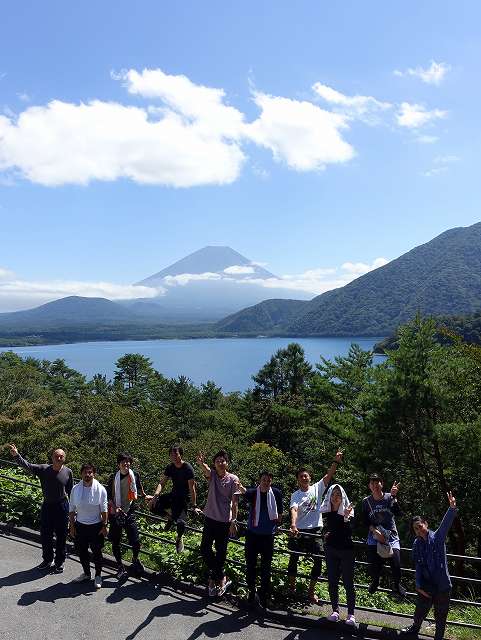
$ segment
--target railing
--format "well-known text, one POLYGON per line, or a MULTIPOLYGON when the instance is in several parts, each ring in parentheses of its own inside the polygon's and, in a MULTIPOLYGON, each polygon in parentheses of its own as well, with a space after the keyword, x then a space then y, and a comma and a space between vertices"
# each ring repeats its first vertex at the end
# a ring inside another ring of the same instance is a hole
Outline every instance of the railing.
MULTIPOLYGON (((393 616, 401 618, 412 618, 412 614, 408 614, 379 608, 356 605, 356 609, 362 611, 393 616)), ((40 489, 39 483, 25 480, 0 472, 0 478, 10 481, 16 484, 29 486, 40 489)), ((156 535, 140 529, 139 533, 141 537, 152 540, 174 545, 175 541, 170 538, 158 534, 156 535)), ((324 557, 324 555, 304 553, 275 547, 273 552, 279 554, 315 557, 324 557)), ((474 564, 481 563, 481 558, 474 556, 464 556, 447 553, 448 560, 463 560, 474 564)), ((481 585, 481 580, 469 577, 451 575, 452 581, 466 584, 481 585)), ((152 522, 166 522, 166 519, 145 511, 137 511, 138 516, 152 522)), ((481 625, 464 622, 447 620, 448 625, 464 628, 481 630, 481 625)), ((463 606, 481 607, 481 602, 461 599, 451 598, 451 603, 463 606)), ((245 563, 227 557, 226 563, 245 569, 245 563)), ((202 534, 202 528, 186 525, 186 530, 193 533, 202 534)), ((19 466, 14 461, 0 459, 0 465, 19 466)), ((288 575, 286 570, 273 567, 271 572, 286 576, 288 575)), ((230 542, 241 547, 245 546, 245 542, 231 537, 230 542)), ((157 554, 141 548, 141 553, 146 556, 155 558, 157 554)), ((412 575, 416 572, 412 568, 400 567, 403 573, 412 575)), ((2 489, 1 494, 6 494, 18 497, 18 492, 2 489)), ((368 584, 357 583, 353 585, 358 589, 368 589, 368 584)), ((355 564, 360 567, 367 566, 367 562, 355 559, 355 564)), ((310 580, 310 575, 297 573, 297 578, 310 580)), ((357 547, 366 547, 365 543, 361 541, 353 541, 357 547)), ((185 544, 187 550, 195 551, 197 547, 185 544)), ((284 528, 279 528, 279 533, 288 534, 289 530, 284 528)), ((327 578, 319 577, 317 582, 328 582, 327 578)), ((415 592, 407 592, 408 597, 417 597, 415 592)), ((390 590, 380 587, 378 591, 390 593, 390 590)), ((307 536, 322 537, 318 534, 302 534, 307 536)), ((426 618, 426 622, 433 623, 434 618, 426 618)), ((123 548, 132 548, 127 544, 123 544, 123 548)), ((407 548, 401 548, 402 551, 412 551, 407 548)), ((318 600, 322 603, 330 603, 326 600, 318 600)), ((246 583, 241 583, 243 587, 246 583)), ((345 602, 340 604, 345 606, 345 602)))

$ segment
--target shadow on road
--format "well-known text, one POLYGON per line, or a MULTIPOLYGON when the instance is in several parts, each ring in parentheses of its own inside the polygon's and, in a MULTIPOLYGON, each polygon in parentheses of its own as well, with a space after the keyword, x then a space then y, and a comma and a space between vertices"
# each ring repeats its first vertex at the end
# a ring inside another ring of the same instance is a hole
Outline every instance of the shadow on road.
POLYGON ((42 578, 47 574, 35 568, 25 570, 16 572, 4 577, 0 578, 0 588, 5 587, 14 586, 29 582, 33 582, 42 578))
MULTIPOLYGON (((153 608, 147 617, 132 633, 127 636, 125 640, 132 640, 145 628, 157 618, 165 618, 171 615, 183 615, 191 618, 207 616, 206 605, 206 601, 198 598, 192 599, 187 597, 185 598, 172 594, 171 597, 177 599, 177 602, 168 602, 153 608)), ((158 596, 158 592, 154 595, 158 596)))
POLYGON ((82 583, 59 583, 50 586, 42 590, 32 591, 22 594, 17 604, 21 606, 28 606, 38 601, 54 603, 58 600, 75 598, 82 595, 87 596, 91 596, 95 590, 92 581, 82 583))

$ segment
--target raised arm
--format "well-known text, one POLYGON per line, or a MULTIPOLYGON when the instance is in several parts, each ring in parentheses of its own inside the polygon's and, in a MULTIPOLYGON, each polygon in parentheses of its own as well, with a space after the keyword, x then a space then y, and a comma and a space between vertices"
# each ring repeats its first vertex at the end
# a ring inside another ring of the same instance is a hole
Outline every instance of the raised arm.
POLYGON ((204 476, 207 480, 210 480, 211 476, 211 468, 206 464, 205 459, 205 455, 201 452, 199 452, 196 459, 199 465, 204 476))
POLYGON ((12 443, 7 445, 10 451, 11 455, 19 465, 34 475, 38 475, 42 473, 43 469, 43 465, 34 464, 30 463, 21 456, 18 451, 16 445, 12 443))
POLYGON ((447 495, 449 503, 449 507, 442 520, 438 528, 434 534, 437 539, 445 540, 447 536, 449 530, 457 514, 456 500, 451 491, 447 495))
POLYGON ((335 474, 337 469, 338 464, 342 461, 343 453, 340 449, 336 454, 336 455, 325 475, 322 480, 326 488, 335 474))

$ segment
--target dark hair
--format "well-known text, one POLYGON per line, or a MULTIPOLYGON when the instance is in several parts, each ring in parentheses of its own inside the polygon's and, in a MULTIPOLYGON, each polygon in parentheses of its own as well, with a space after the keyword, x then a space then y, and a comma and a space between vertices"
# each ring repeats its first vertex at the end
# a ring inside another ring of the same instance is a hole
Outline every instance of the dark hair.
POLYGON ((413 517, 412 516, 410 523, 410 528, 413 534, 415 535, 414 525, 418 523, 426 523, 427 525, 427 519, 423 516, 418 515, 413 517))
POLYGON ((87 462, 81 465, 80 474, 82 474, 85 469, 90 468, 92 469, 94 474, 96 473, 96 468, 94 464, 90 462, 87 462))
POLYGON ((300 467, 296 472, 296 478, 298 478, 301 473, 306 472, 311 476, 310 470, 304 467, 300 467))
POLYGON ((369 477, 369 482, 373 481, 372 480, 381 482, 382 485, 383 483, 383 479, 381 475, 377 473, 371 473, 369 477))
POLYGON ((169 455, 171 455, 174 451, 178 451, 182 457, 183 455, 183 450, 182 446, 178 444, 175 444, 171 446, 169 450, 169 455))
POLYGON ((221 457, 225 458, 226 462, 229 462, 229 458, 228 453, 224 450, 219 450, 213 457, 213 461, 214 465, 216 461, 219 457, 221 457))
POLYGON ((273 477, 273 473, 267 470, 262 470, 259 475, 259 479, 263 477, 264 476, 268 476, 272 481, 273 477))
POLYGON ((132 465, 133 461, 133 458, 131 454, 124 452, 120 453, 119 453, 117 457, 117 464, 121 463, 119 462, 127 461, 131 463, 132 465))

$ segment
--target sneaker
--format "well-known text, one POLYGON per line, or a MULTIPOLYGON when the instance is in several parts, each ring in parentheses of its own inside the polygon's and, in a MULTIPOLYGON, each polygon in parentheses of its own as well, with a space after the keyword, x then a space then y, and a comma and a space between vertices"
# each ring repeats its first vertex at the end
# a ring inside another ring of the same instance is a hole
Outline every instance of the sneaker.
POLYGON ((46 562, 48 561, 42 561, 36 568, 39 570, 46 570, 51 569, 55 566, 54 565, 53 561, 46 562))
POLYGON ((82 573, 81 575, 74 579, 73 580, 74 583, 80 583, 85 582, 91 580, 91 574, 82 573))
POLYGON ((96 575, 94 579, 94 585, 95 589, 100 589, 102 586, 102 578, 100 575, 96 575))
POLYGON ((347 626, 348 625, 351 626, 356 627, 356 622, 355 617, 353 614, 349 614, 345 622, 347 626))
POLYGON ((124 580, 126 579, 128 575, 126 570, 124 566, 122 565, 120 565, 117 570, 116 576, 119 581, 124 580))
POLYGON ((214 585, 214 586, 209 585, 208 588, 208 593, 209 597, 216 597, 218 594, 218 587, 214 585))
POLYGON ((143 575, 145 570, 143 565, 139 559, 137 558, 132 564, 131 566, 133 571, 137 576, 141 576, 143 575))
POLYGON ((54 574, 62 574, 64 571, 64 566, 62 565, 55 565, 52 572, 54 574))
POLYGON ((219 596, 223 596, 226 592, 229 587, 231 586, 232 582, 231 580, 227 580, 227 578, 223 584, 219 586, 218 590, 218 594, 219 596))
POLYGON ((406 595, 407 590, 406 589, 403 585, 399 583, 400 584, 395 585, 392 590, 395 593, 404 598, 406 595))
POLYGON ((419 633, 420 627, 419 627, 414 624, 413 624, 408 627, 404 628, 400 630, 400 634, 406 636, 417 636, 419 633))
POLYGON ((330 616, 329 615, 327 619, 330 623, 331 622, 337 623, 339 621, 340 617, 339 613, 337 611, 333 611, 330 616))
POLYGON ((368 590, 369 594, 373 594, 378 590, 379 584, 376 580, 369 585, 368 590))
POLYGON ((182 553, 184 550, 184 544, 183 537, 181 537, 177 539, 176 544, 176 549, 177 553, 182 553))

